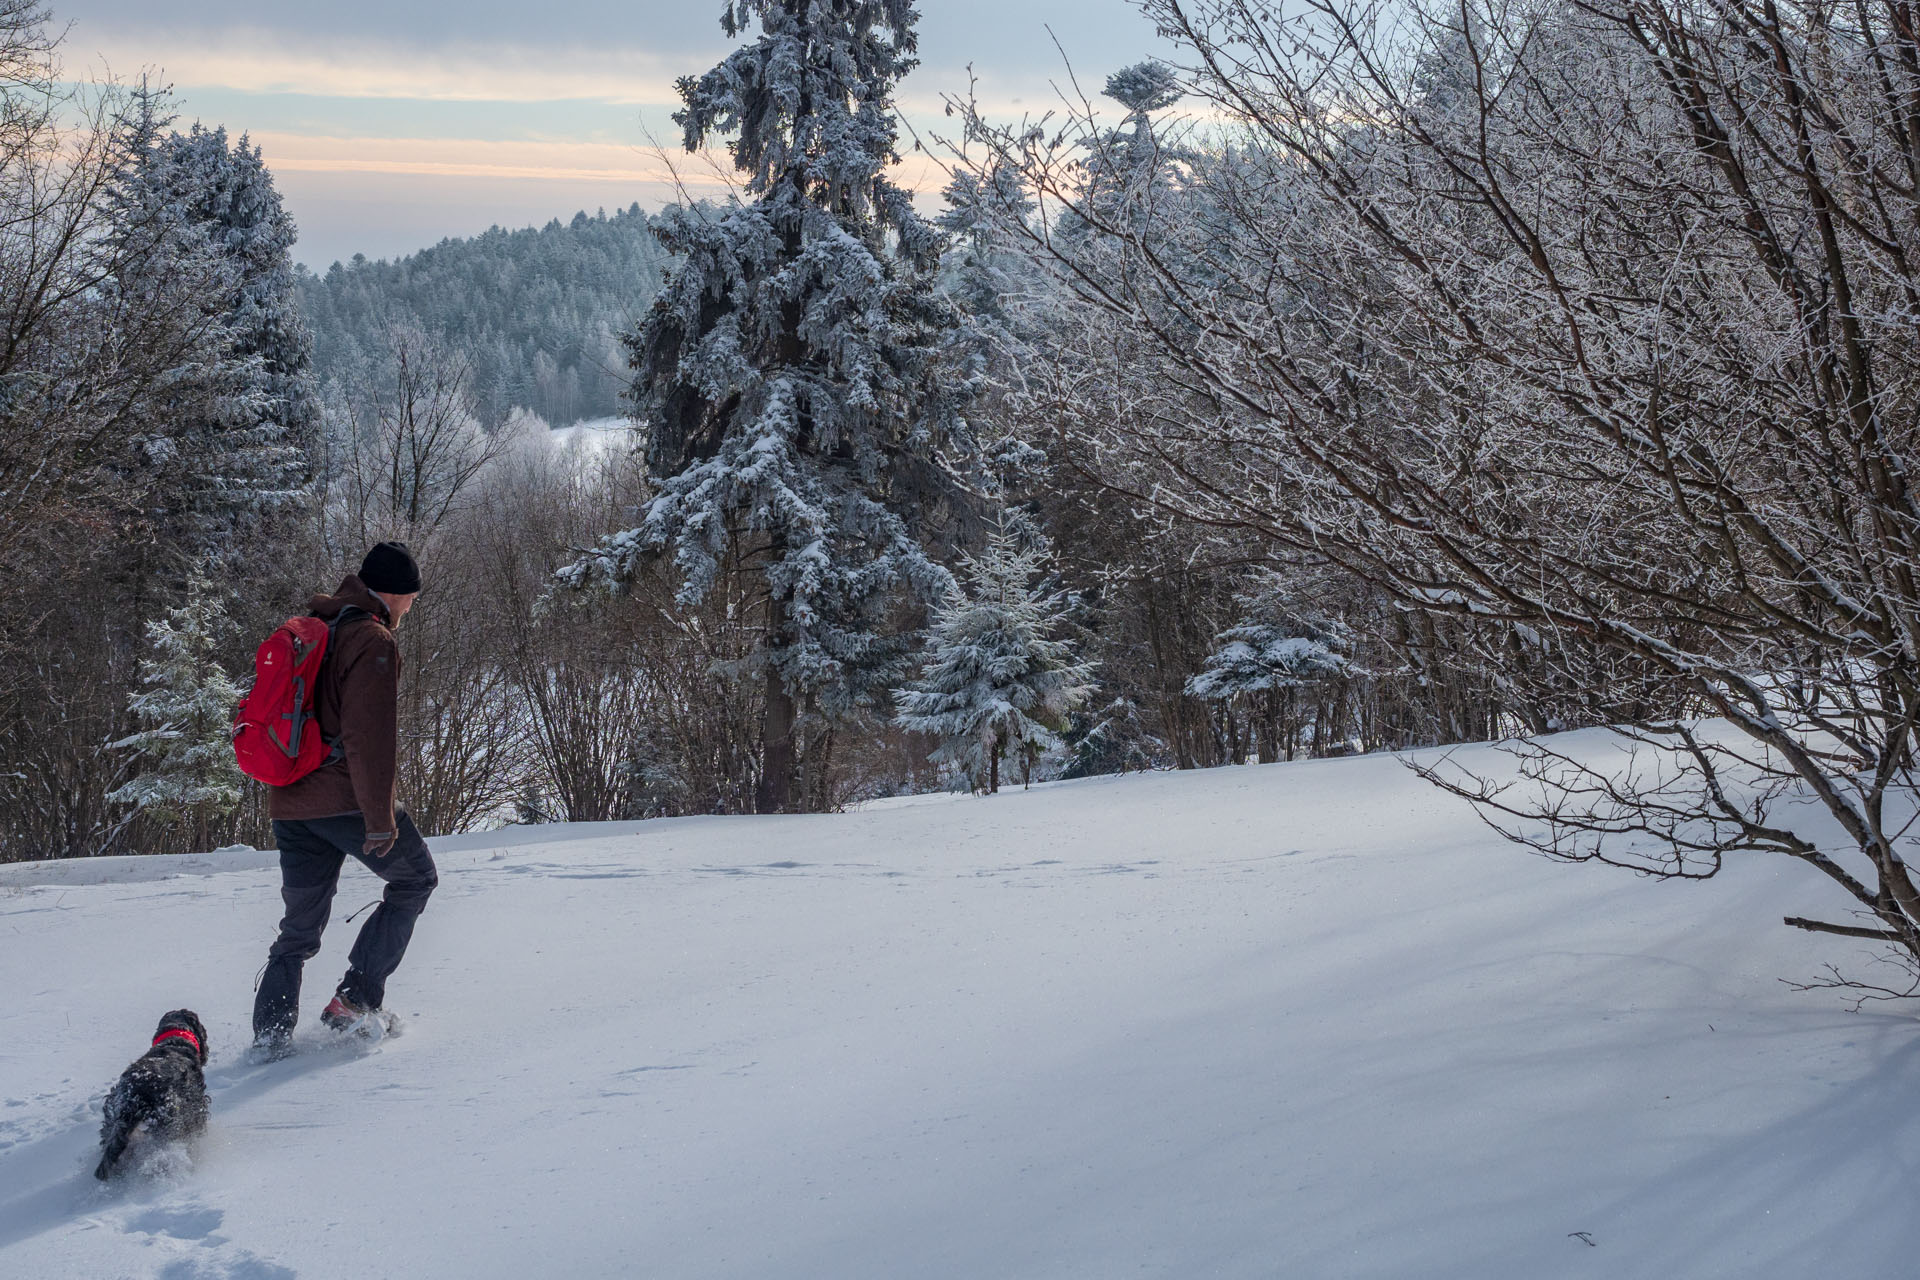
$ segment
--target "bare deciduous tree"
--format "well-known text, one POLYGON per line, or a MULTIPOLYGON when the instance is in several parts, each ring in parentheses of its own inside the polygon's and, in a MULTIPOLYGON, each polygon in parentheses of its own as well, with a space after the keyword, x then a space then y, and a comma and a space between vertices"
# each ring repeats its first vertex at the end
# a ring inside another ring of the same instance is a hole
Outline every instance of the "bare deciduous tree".
POLYGON ((1920 650, 1920 513, 1911 488, 1920 366, 1911 320, 1920 309, 1919 41, 1903 3, 1605 0, 1569 5, 1147 0, 1143 9, 1189 53, 1185 87, 1217 124, 1188 147, 1175 181, 1133 182, 1116 197, 1084 199, 1082 152, 1101 132, 1075 105, 1063 130, 971 124, 991 163, 1018 165, 1047 213, 1012 224, 1101 338, 1118 332, 1151 362, 1161 390, 1136 412, 1066 422, 1113 493, 1343 568, 1407 610, 1455 625, 1480 660, 1533 701, 1631 725, 1639 762, 1626 768, 1538 744, 1516 789, 1432 771, 1481 803, 1508 833, 1557 856, 1614 861, 1662 876, 1711 875, 1735 851, 1776 851, 1820 872, 1869 923, 1795 920, 1803 927, 1875 937, 1920 958, 1920 894, 1909 871, 1920 650))

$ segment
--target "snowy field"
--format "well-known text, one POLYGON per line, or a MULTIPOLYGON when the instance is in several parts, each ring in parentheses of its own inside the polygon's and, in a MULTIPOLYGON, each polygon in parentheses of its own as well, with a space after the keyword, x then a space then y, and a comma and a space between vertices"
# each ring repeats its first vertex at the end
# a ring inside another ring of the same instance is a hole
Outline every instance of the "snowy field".
MULTIPOLYGON (((878 806, 846 815, 535 829, 436 842, 444 879, 389 994, 405 1034, 364 1050, 325 1045, 308 1025, 301 1057, 256 1069, 240 1061, 253 980, 278 913, 270 854, 0 868, 0 1276, 244 1280, 308 1277, 1014 1278, 1211 1277, 1525 1280, 1911 1274, 1920 1226, 1912 1204, 1920 1142, 1920 1023, 1890 1010, 1849 1015, 1831 994, 1795 994, 1778 980, 1865 957, 1864 945, 1784 929, 1782 914, 1840 909, 1812 875, 1774 859, 1695 885, 1550 864, 1507 845, 1387 757, 1074 783, 992 798, 878 806), (170 1006, 194 1006, 211 1028, 214 1124, 183 1172, 103 1189, 90 1178, 100 1097, 170 1006)), ((308 968, 308 1023, 337 976, 353 932, 339 918, 376 895, 375 881, 350 870, 325 952, 308 968)))

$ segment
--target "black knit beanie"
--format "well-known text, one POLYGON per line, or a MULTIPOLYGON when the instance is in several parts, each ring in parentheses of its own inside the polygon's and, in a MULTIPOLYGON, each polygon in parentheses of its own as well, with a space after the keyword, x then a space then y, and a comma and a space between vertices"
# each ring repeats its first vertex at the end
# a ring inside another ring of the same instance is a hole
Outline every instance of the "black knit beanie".
POLYGON ((362 583, 370 590, 391 595, 406 595, 420 592, 421 578, 418 566, 406 545, 401 542, 389 541, 376 544, 365 556, 358 575, 362 583))

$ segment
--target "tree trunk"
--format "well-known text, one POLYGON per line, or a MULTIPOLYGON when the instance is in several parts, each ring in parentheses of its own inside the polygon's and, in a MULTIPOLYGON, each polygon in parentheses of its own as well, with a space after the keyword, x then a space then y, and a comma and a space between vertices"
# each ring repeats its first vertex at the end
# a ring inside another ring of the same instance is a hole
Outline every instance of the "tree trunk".
POLYGON ((804 744, 799 766, 801 809, 806 812, 824 813, 831 810, 832 790, 831 766, 836 734, 831 726, 820 726, 816 718, 817 705, 814 694, 808 694, 804 710, 809 722, 814 725, 814 733, 804 744))
POLYGON ((792 735, 795 718, 793 699, 778 671, 770 666, 766 677, 766 697, 762 731, 762 767, 755 800, 756 812, 763 814, 781 813, 789 810, 793 793, 795 756, 792 735))
POLYGON ((1002 743, 996 738, 994 745, 990 753, 989 794, 997 794, 999 785, 999 766, 1002 749, 1002 743))
POLYGON ((755 811, 762 814, 788 812, 792 805, 795 780, 795 758, 793 731, 796 717, 793 696, 772 658, 784 646, 788 602, 777 596, 769 602, 769 658, 766 675, 766 691, 761 744, 761 773, 755 796, 755 811))

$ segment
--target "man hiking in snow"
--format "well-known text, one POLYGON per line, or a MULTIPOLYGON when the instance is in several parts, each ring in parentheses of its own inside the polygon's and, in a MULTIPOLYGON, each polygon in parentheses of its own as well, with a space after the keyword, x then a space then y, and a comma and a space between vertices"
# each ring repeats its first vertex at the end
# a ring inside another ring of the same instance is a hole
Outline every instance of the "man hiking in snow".
POLYGON ((344 860, 352 855, 385 882, 384 894, 353 944, 346 973, 320 1019, 339 1031, 380 1018, 386 981, 401 962, 418 916, 438 882, 431 854, 408 814, 395 808, 397 693, 401 659, 392 634, 421 590, 420 570, 404 543, 382 542, 368 551, 358 574, 346 577, 334 595, 314 595, 308 610, 333 628, 314 690, 313 711, 318 730, 332 749, 325 764, 286 786, 270 787, 270 815, 281 864, 285 913, 258 987, 253 1017, 256 1056, 271 1057, 286 1053, 297 1018, 303 964, 318 952, 344 860))

